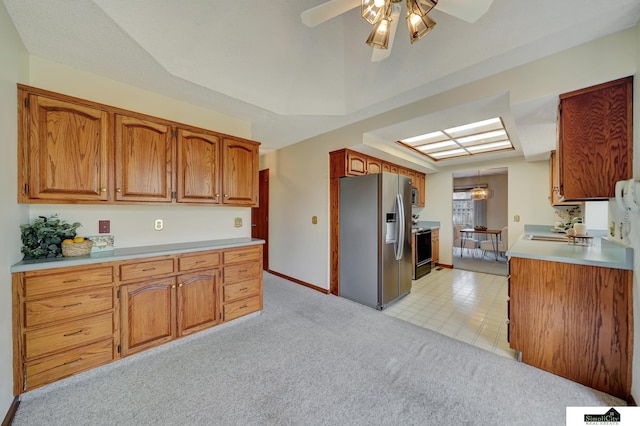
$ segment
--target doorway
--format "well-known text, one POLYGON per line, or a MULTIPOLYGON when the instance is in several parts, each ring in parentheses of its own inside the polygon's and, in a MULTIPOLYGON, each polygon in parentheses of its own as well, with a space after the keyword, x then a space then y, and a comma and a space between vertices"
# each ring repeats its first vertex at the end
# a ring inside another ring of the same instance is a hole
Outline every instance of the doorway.
POLYGON ((497 275, 507 275, 507 261, 504 255, 508 241, 508 169, 504 168, 466 170, 453 173, 452 215, 453 231, 452 263, 454 268, 497 275), (471 192, 476 188, 486 189, 487 196, 483 199, 474 199, 471 192), (486 227, 486 231, 473 232, 476 226, 486 227))
POLYGON ((269 169, 259 170, 259 207, 252 208, 251 231, 251 237, 261 239, 265 241, 263 248, 263 269, 269 271, 269 229, 268 225, 269 207, 269 169))

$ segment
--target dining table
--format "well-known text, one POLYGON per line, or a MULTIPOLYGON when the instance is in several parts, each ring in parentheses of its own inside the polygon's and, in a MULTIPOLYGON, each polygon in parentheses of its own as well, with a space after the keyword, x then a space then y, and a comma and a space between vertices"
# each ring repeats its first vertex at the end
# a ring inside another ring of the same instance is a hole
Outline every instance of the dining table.
POLYGON ((482 230, 471 228, 464 228, 460 230, 461 235, 460 236, 460 255, 462 258, 462 249, 464 245, 464 240, 470 238, 469 236, 478 235, 488 235, 493 247, 496 261, 498 261, 498 242, 501 237, 502 229, 486 229, 482 230))

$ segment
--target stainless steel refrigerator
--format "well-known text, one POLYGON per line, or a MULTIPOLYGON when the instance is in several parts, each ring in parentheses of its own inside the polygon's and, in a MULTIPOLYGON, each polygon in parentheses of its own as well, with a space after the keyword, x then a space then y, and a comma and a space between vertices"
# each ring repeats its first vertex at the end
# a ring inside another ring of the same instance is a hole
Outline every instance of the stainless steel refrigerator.
POLYGON ((339 254, 339 292, 340 296, 380 310, 411 291, 411 181, 408 177, 387 173, 381 173, 355 177, 344 177, 340 179, 339 254))

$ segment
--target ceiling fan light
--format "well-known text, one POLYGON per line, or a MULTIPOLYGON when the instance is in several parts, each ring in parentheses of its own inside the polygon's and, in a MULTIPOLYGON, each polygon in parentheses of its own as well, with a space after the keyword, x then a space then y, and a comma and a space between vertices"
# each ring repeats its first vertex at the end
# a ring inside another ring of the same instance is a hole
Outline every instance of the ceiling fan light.
POLYGON ((374 48, 383 49, 388 49, 389 38, 390 20, 386 17, 381 19, 376 23, 367 40, 366 44, 374 48))
POLYGON ((408 14, 413 13, 418 14, 416 15, 422 16, 428 13, 437 5, 438 1, 436 0, 407 0, 406 5, 408 14))
POLYGON ((361 5, 361 15, 365 20, 371 24, 376 24, 384 14, 385 8, 389 0, 362 0, 361 5))
POLYGON ((419 40, 431 31, 435 27, 436 23, 427 13, 421 16, 413 12, 409 12, 406 19, 411 43, 413 44, 415 41, 419 40))

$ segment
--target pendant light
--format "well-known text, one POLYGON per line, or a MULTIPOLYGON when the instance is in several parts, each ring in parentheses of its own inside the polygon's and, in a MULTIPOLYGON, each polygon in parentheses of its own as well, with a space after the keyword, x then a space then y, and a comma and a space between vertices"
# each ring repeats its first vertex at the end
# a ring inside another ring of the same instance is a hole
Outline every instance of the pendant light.
POLYGON ((471 199, 476 201, 481 200, 486 200, 488 196, 488 192, 487 188, 482 188, 480 187, 479 178, 480 171, 478 169, 477 179, 477 183, 476 187, 471 190, 471 199))
POLYGON ((366 42, 369 46, 380 49, 388 49, 390 27, 391 23, 391 7, 390 3, 385 6, 384 11, 384 16, 376 22, 366 42))

